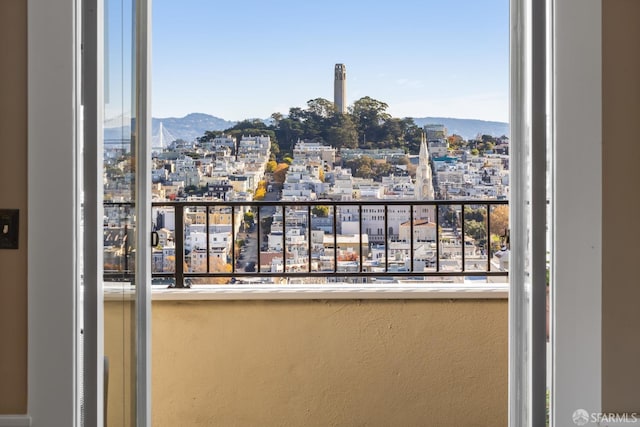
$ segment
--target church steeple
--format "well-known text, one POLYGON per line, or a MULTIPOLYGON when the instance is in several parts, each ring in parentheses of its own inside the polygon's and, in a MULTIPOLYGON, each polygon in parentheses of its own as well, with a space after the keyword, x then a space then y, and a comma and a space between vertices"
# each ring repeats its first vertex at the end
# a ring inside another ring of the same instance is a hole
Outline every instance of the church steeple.
POLYGON ((419 157, 420 163, 428 163, 428 148, 426 140, 425 132, 421 132, 421 143, 419 157))
POLYGON ((431 168, 429 162, 429 156, 427 143, 425 133, 422 131, 421 139, 421 143, 419 157, 419 164, 416 171, 415 194, 417 200, 430 200, 434 199, 434 193, 431 168))

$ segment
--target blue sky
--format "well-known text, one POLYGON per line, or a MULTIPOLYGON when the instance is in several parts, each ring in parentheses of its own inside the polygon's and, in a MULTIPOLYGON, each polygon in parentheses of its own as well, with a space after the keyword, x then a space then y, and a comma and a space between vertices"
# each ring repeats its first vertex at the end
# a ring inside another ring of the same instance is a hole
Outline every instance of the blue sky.
POLYGON ((397 117, 441 116, 504 121, 508 120, 508 0, 398 0, 391 2, 336 0, 311 1, 307 0, 239 0, 224 2, 205 0, 153 0, 153 36, 152 101, 154 117, 180 117, 192 112, 208 113, 225 119, 265 118, 275 111, 286 114, 290 107, 305 107, 308 100, 320 97, 333 100, 333 71, 335 63, 345 63, 347 72, 347 100, 349 104, 360 97, 369 96, 389 104, 388 112, 397 117))

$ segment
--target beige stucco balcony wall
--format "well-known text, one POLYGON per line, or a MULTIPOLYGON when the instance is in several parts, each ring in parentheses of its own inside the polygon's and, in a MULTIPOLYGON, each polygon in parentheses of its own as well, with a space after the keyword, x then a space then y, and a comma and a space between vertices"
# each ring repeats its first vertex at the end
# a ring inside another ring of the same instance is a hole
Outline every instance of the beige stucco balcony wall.
MULTIPOLYGON (((199 425, 242 426, 338 426, 507 425, 507 299, 497 299, 336 300, 233 300, 229 301, 193 300, 189 301, 157 300, 152 304, 153 426, 199 425)), ((123 408, 122 394, 132 392, 128 374, 123 377, 123 361, 129 361, 131 339, 121 336, 131 312, 127 302, 107 301, 106 306, 106 352, 111 355, 109 419, 126 426, 128 408, 123 408)))

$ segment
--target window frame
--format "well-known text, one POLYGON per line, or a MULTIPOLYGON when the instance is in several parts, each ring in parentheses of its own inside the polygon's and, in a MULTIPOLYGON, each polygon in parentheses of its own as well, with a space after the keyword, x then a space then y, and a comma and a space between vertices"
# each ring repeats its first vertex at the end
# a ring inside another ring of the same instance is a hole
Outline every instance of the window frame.
MULTIPOLYGON (((28 162, 29 195, 28 238, 29 351, 28 410, 32 425, 78 425, 78 364, 76 351, 79 341, 77 314, 78 285, 77 196, 78 129, 80 124, 78 106, 79 0, 28 0, 29 51, 28 162), (56 194, 56 209, 51 209, 50 194, 56 194), (42 141, 56 141, 56 144, 42 144, 42 141)), ((599 0, 554 0, 552 4, 553 64, 553 190, 552 283, 562 284, 551 288, 553 380, 552 399, 552 425, 565 425, 570 414, 577 407, 584 407, 596 412, 600 410, 601 286, 601 100, 601 5, 599 0), (582 168, 586 161, 593 173, 575 178, 575 168, 582 168), (576 205, 580 207, 581 219, 575 220, 576 205), (575 150, 581 150, 581 161, 575 158, 575 150)))

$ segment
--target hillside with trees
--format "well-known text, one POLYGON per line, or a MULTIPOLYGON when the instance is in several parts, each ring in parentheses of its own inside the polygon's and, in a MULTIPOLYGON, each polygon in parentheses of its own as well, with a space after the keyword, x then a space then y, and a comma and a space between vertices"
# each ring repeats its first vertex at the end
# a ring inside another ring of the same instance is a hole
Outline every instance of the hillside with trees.
POLYGON ((366 96, 359 99, 350 106, 347 113, 341 114, 336 111, 333 102, 323 98, 308 100, 306 108, 292 107, 286 116, 280 112, 272 113, 269 125, 261 120, 247 120, 240 122, 229 128, 221 131, 207 131, 197 139, 201 142, 209 141, 218 136, 224 134, 235 136, 261 134, 270 136, 273 143, 272 152, 276 155, 292 152, 294 146, 298 140, 313 140, 331 145, 337 148, 400 148, 413 153, 418 151, 421 138, 421 128, 410 118, 394 118, 387 112, 388 104, 366 96))
MULTIPOLYGON (((338 113, 333 102, 323 98, 308 100, 306 108, 294 107, 290 108, 287 115, 277 112, 272 114, 269 120, 249 119, 238 122, 223 130, 208 130, 196 140, 203 143, 222 135, 230 135, 238 139, 243 135, 268 135, 272 142, 272 159, 290 163, 294 146, 300 140, 311 140, 331 145, 338 149, 345 148, 391 148, 402 149, 406 153, 417 154, 419 150, 424 119, 416 119, 421 125, 416 124, 413 118, 393 118, 388 112, 388 104, 366 96, 355 101, 345 114, 338 113)), ((477 140, 472 138, 466 139, 454 132, 447 137, 450 150, 469 149, 472 155, 483 154, 498 145, 498 138, 487 134, 478 135, 477 140)), ((370 175, 375 176, 389 171, 382 170, 387 166, 377 164, 353 165, 364 166, 364 176, 370 175)), ((459 127, 461 123, 486 123, 504 126, 491 129, 508 130, 508 125, 504 123, 462 119, 446 119, 455 121, 459 127)))

